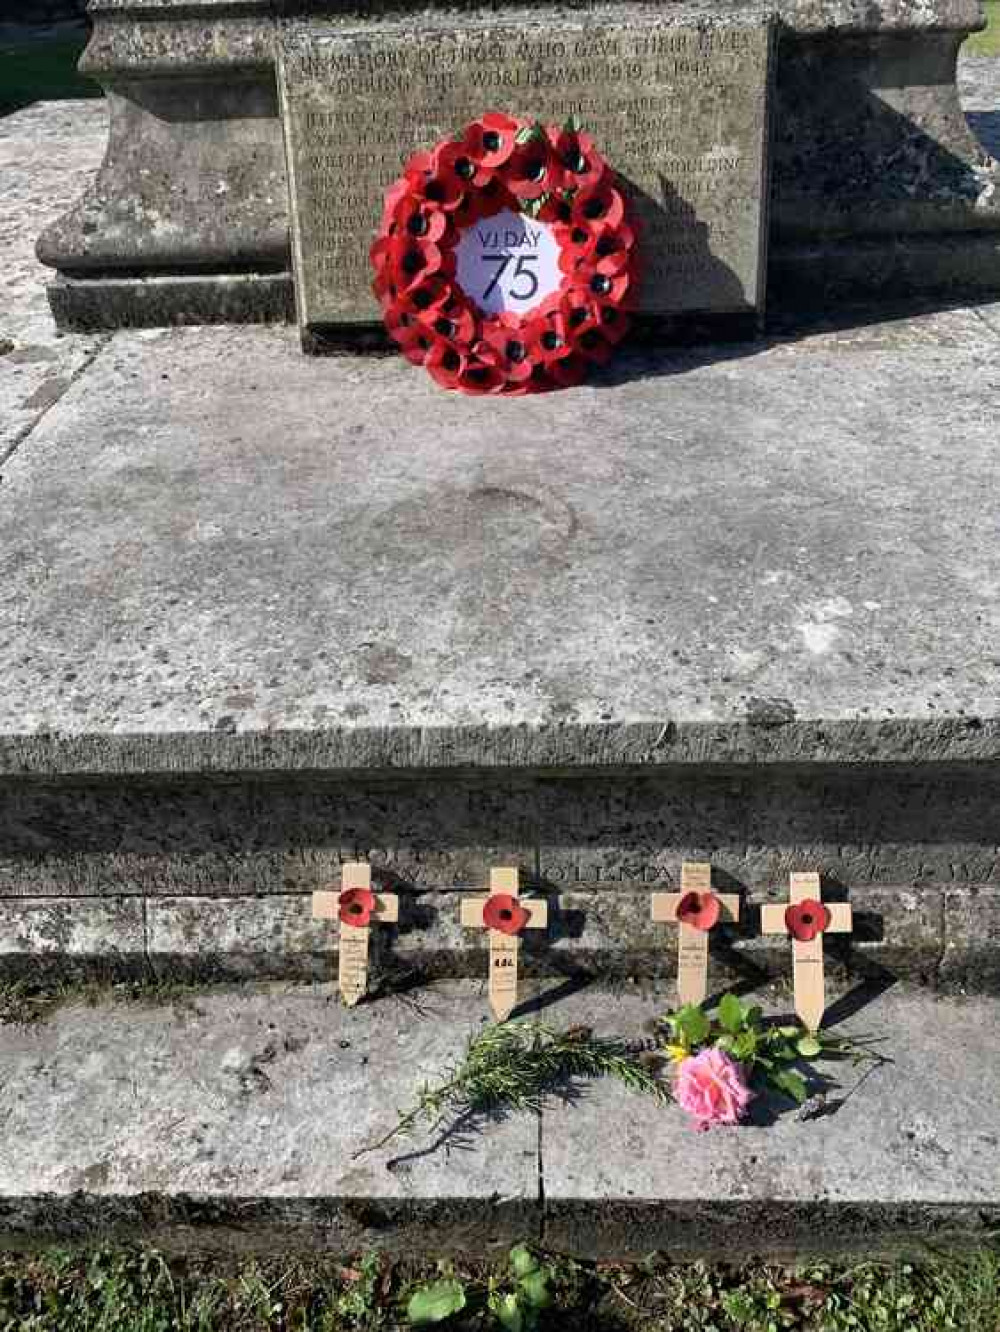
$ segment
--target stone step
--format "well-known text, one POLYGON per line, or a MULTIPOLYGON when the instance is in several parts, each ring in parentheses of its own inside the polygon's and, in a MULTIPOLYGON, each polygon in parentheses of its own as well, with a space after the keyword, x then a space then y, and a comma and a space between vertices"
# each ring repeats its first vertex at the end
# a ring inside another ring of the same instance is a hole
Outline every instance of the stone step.
POLYGON ((756 938, 756 906, 783 897, 790 869, 821 869, 829 896, 849 896, 858 914, 858 941, 839 960, 863 975, 890 973, 961 989, 1000 987, 1000 732, 994 583, 995 428, 984 403, 998 400, 999 307, 984 306, 778 336, 766 342, 634 355, 579 391, 498 404, 446 395, 400 359, 304 359, 290 329, 194 329, 118 334, 104 343, 5 463, 0 501, 0 969, 13 974, 86 965, 133 973, 326 978, 331 964, 330 930, 310 921, 309 893, 336 882, 341 862, 361 856, 406 897, 400 929, 380 936, 382 975, 477 973, 481 945, 459 932, 454 893, 481 888, 490 864, 514 862, 555 907, 548 937, 529 946, 528 966, 555 973, 668 974, 672 949, 649 925, 647 892, 675 882, 684 857, 712 858, 722 882, 745 893, 744 924, 721 946, 719 977, 784 972, 787 950, 756 938))
MULTIPOLYGON (((179 1251, 267 1252, 314 1249, 338 1255, 374 1246, 399 1253, 487 1252, 526 1237, 561 1251, 609 1259, 665 1249, 678 1256, 881 1255, 933 1244, 974 1244, 1000 1222, 1000 1175, 995 1108, 1000 1090, 993 1034, 1000 1010, 997 999, 937 1000, 922 991, 854 992, 827 1015, 844 1031, 877 1036, 891 1062, 867 1071, 839 1066, 823 1117, 803 1122, 784 1103, 757 1101, 748 1126, 696 1135, 680 1112, 603 1082, 585 1087, 577 1098, 547 1100, 539 1114, 441 1128, 357 1158, 353 1154, 389 1130, 424 1082, 444 1072, 487 1018, 482 990, 466 983, 446 983, 345 1010, 321 987, 193 993, 171 1005, 68 1005, 33 1027, 0 1027, 0 1121, 10 1150, 0 1153, 0 1245, 30 1246, 52 1242, 144 1241, 179 1251)), ((555 1024, 586 1022, 607 1035, 635 1036, 649 1017, 669 1006, 666 997, 587 990, 561 997, 548 991, 540 1015, 555 1024)))

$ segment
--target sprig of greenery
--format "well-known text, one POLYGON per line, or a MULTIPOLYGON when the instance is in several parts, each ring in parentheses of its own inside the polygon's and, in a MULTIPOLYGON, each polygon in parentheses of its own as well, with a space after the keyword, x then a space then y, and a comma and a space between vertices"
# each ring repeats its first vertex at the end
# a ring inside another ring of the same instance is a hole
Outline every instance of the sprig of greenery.
POLYGON ((714 1019, 698 1005, 686 1005, 658 1020, 656 1026, 668 1052, 675 1061, 710 1047, 720 1048, 745 1067, 748 1078, 761 1080, 801 1104, 807 1099, 808 1087, 805 1077, 793 1068, 794 1063, 824 1058, 850 1059, 853 1064, 887 1062, 886 1058, 873 1049, 874 1041, 870 1038, 855 1040, 821 1031, 812 1034, 797 1024, 776 1024, 765 1020, 760 1006, 743 1003, 736 994, 726 993, 720 1001, 714 1019))
POLYGON ((575 1080, 611 1077, 633 1090, 653 1096, 662 1101, 669 1099, 669 1087, 656 1077, 656 1069, 629 1045, 619 1040, 595 1037, 588 1027, 574 1027, 561 1031, 535 1020, 490 1026, 470 1039, 463 1060, 435 1084, 426 1083, 419 1089, 415 1106, 400 1116, 396 1125, 380 1139, 354 1153, 355 1158, 381 1148, 425 1119, 437 1127, 447 1115, 458 1118, 512 1111, 538 1110, 545 1095, 575 1080))

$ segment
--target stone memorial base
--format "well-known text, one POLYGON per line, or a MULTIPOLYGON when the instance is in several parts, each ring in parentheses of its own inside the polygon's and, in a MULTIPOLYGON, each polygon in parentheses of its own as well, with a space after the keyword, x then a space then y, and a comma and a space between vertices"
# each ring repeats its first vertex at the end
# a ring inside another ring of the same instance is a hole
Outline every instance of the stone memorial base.
MULTIPOLYGON (((66 216, 46 229, 38 252, 59 275, 53 286, 53 309, 63 328, 288 318, 292 308, 289 237, 289 193, 274 73, 279 26, 304 12, 333 21, 339 7, 296 0, 150 1, 137 8, 111 0, 90 0, 95 33, 81 66, 107 88, 112 116, 107 156, 94 186, 66 216)), ((996 170, 965 124, 955 86, 956 55, 963 37, 983 23, 977 0, 937 0, 918 6, 895 3, 865 9, 845 0, 780 0, 773 111, 773 184, 767 300, 772 307, 813 307, 923 293, 953 298, 1000 290, 1000 194, 996 170)), ((378 42, 381 20, 371 18, 360 29, 378 42)))

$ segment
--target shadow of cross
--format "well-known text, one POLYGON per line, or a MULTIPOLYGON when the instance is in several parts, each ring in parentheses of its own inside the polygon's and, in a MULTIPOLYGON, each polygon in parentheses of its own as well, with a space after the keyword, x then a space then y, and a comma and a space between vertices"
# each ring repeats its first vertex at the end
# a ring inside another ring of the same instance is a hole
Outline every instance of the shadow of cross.
POLYGON ((766 935, 792 934, 793 943, 794 989, 795 1011, 808 1030, 815 1033, 820 1027, 825 1009, 825 992, 823 936, 824 932, 851 933, 853 925, 852 908, 846 903, 825 904, 822 900, 820 875, 814 872, 790 874, 789 904, 764 904, 761 909, 762 932, 766 935))
POLYGON ((708 983, 709 932, 719 922, 733 923, 739 919, 740 899, 738 895, 713 893, 711 887, 711 864, 704 862, 683 862, 681 872, 681 889, 679 893, 653 893, 651 900, 652 919, 656 923, 678 923, 678 950, 677 987, 680 1003, 700 1005, 706 999, 708 983))
POLYGON ((345 1005, 353 1007, 367 992, 370 922, 394 923, 398 921, 399 900, 396 894, 372 891, 371 866, 364 862, 351 862, 342 866, 341 891, 322 890, 314 892, 312 900, 312 914, 315 919, 340 919, 338 959, 338 986, 345 1005))
POLYGON ((547 903, 540 899, 519 899, 520 873, 514 866, 490 869, 490 896, 463 899, 461 906, 461 924, 466 928, 487 928, 489 932, 489 999, 491 1009, 497 1021, 505 1021, 517 1004, 519 936, 524 929, 543 929, 547 927, 547 903))

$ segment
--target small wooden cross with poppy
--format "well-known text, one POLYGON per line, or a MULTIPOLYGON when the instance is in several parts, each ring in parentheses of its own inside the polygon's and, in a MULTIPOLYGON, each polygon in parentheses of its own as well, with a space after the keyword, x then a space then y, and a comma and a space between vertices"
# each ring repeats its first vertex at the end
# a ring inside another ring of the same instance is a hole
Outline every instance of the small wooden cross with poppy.
POLYGON ((740 899, 736 894, 715 894, 711 887, 711 864, 702 862, 683 862, 681 872, 681 889, 679 893, 652 893, 652 918, 655 923, 678 922, 678 995, 682 1004, 702 1004, 706 998, 708 985, 709 932, 720 921, 731 923, 739 919, 740 899))
POLYGON ((346 1006, 355 1006, 367 991, 370 922, 393 923, 398 922, 399 900, 395 894, 372 891, 371 866, 364 862, 343 864, 340 892, 326 890, 313 892, 312 911, 314 919, 340 919, 338 973, 339 990, 346 1006))
POLYGON ((793 942, 793 956, 795 1011, 808 1030, 814 1032, 820 1028, 825 1008, 825 990, 823 933, 850 933, 852 929, 852 909, 848 903, 827 903, 822 902, 820 874, 811 872, 790 874, 789 904, 764 904, 761 909, 762 932, 767 935, 778 934, 791 935, 793 942))
POLYGON ((506 1019, 517 1005, 519 938, 524 929, 543 929, 547 927, 547 903, 543 900, 526 900, 519 897, 520 876, 518 868, 492 868, 490 875, 490 896, 463 899, 461 906, 461 924, 467 928, 487 928, 489 932, 490 955, 489 968, 489 998, 491 1008, 498 1022, 506 1019))

